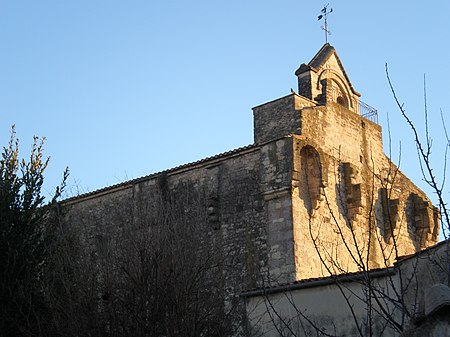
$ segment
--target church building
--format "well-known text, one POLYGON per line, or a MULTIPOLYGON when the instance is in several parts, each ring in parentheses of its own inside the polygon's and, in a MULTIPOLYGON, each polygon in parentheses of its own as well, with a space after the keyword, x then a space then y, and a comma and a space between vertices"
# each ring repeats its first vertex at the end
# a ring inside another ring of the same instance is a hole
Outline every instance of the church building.
POLYGON ((361 101, 334 47, 326 42, 309 63, 302 64, 295 72, 299 89, 253 108, 254 124, 254 144, 177 167, 71 198, 63 202, 67 210, 66 221, 81 229, 89 248, 98 253, 115 250, 110 246, 118 242, 110 238, 124 228, 145 232, 149 228, 159 228, 158 234, 171 219, 178 226, 195 229, 194 234, 184 234, 205 255, 210 253, 219 268, 214 275, 220 282, 224 312, 232 310, 237 317, 235 335, 248 334, 245 291, 334 275, 349 274, 392 267, 400 256, 414 254, 435 244, 438 240, 439 214, 426 195, 405 176, 383 151, 382 130, 377 121, 377 111, 361 101))

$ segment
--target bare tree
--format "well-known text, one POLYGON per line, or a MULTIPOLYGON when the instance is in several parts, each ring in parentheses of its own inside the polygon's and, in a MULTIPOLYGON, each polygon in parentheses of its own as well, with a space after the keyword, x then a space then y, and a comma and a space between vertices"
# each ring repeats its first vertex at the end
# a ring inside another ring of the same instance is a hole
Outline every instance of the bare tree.
POLYGON ((113 222, 107 230, 97 223, 75 224, 72 228, 68 225, 77 218, 72 218, 62 229, 61 253, 56 260, 52 288, 57 290, 52 293, 54 333, 63 336, 78 336, 83 335, 106 336, 227 336, 231 334, 233 311, 225 308, 222 279, 219 275, 225 273, 227 267, 222 262, 209 222, 207 208, 209 196, 185 182, 173 189, 168 188, 166 179, 163 174, 158 180, 159 187, 149 198, 145 197, 124 201, 111 218, 113 222), (80 230, 88 234, 79 235, 80 230))

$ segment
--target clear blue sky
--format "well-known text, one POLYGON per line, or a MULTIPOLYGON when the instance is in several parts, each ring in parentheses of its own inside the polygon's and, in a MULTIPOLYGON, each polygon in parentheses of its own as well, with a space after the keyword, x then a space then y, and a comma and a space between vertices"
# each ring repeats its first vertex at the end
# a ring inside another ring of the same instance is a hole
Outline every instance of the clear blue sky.
MULTIPOLYGON (((324 3, 316 1, 273 0, 183 1, 179 0, 149 1, 84 0, 70 1, 42 0, 38 1, 0 0, 0 141, 3 146, 8 138, 11 125, 15 123, 23 157, 28 154, 33 134, 47 137, 46 152, 51 158, 46 188, 50 190, 57 185, 65 165, 71 169, 70 187, 73 193, 90 191, 133 178, 149 174, 252 143, 252 107, 290 93, 290 87, 297 89, 294 72, 301 63, 309 61, 325 41, 317 17, 324 3)), ((387 147, 387 112, 390 117, 393 149, 396 153, 402 140, 401 169, 422 187, 414 146, 408 145, 413 136, 399 116, 387 84, 384 68, 387 61, 399 95, 418 126, 423 124, 423 74, 427 75, 428 103, 432 135, 435 139, 436 168, 441 165, 445 145, 440 124, 439 109, 446 115, 450 114, 449 1, 353 1, 330 1, 334 10, 329 19, 331 32, 330 41, 336 49, 356 90, 362 94, 361 99, 378 109, 387 147)))

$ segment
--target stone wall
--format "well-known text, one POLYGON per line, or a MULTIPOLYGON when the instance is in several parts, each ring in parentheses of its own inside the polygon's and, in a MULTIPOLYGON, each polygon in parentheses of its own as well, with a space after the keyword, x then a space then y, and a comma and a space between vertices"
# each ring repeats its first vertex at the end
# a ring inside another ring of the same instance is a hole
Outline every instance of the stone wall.
POLYGON ((254 139, 256 144, 260 144, 281 138, 291 134, 301 134, 301 117, 298 110, 304 107, 315 106, 317 103, 294 93, 293 94, 286 96, 253 108, 254 122, 254 139))
POLYGON ((287 282, 293 280, 295 276, 293 237, 292 206, 291 198, 292 160, 292 138, 284 138, 265 144, 261 146, 261 192, 265 202, 266 208, 266 227, 268 250, 268 271, 271 280, 278 282, 287 282))
MULTIPOLYGON (((215 273, 214 277, 222 286, 224 312, 233 311, 234 332, 238 335, 245 325, 245 308, 238 294, 245 289, 257 286, 261 282, 260 271, 267 269, 268 261, 266 230, 266 215, 267 211, 261 188, 261 173, 260 150, 257 146, 246 149, 215 158, 121 184, 120 185, 65 201, 64 205, 66 225, 74 227, 82 235, 85 248, 95 255, 108 250, 110 259, 120 258, 115 255, 115 245, 127 238, 127 231, 145 231, 149 228, 156 232, 170 229, 163 228, 173 221, 178 226, 194 226, 197 230, 198 245, 197 249, 213 255, 214 261, 221 266, 221 273, 215 273)), ((182 237, 179 246, 183 247, 182 237)), ((148 239, 152 240, 151 234, 148 239)))
POLYGON ((439 222, 435 215, 436 211, 427 197, 385 156, 382 146, 381 127, 334 102, 324 106, 300 109, 302 128, 302 136, 294 136, 294 165, 292 197, 294 224, 295 252, 297 279, 316 277, 337 273, 360 270, 364 268, 380 268, 394 263, 395 257, 412 253, 436 243, 439 222))
POLYGON ((324 105, 313 105, 311 101, 293 94, 254 108, 255 126, 255 141, 261 144, 261 159, 263 164, 262 189, 267 204, 269 255, 269 266, 273 277, 281 282, 327 275, 331 272, 337 273, 360 270, 366 268, 377 268, 392 264, 397 256, 410 254, 437 242, 438 222, 437 214, 430 201, 384 154, 381 127, 338 103, 328 102, 324 105), (295 263, 295 275, 289 277, 292 264, 295 263), (321 256, 331 264, 328 271, 321 256), (286 138, 279 138, 283 134, 286 138))

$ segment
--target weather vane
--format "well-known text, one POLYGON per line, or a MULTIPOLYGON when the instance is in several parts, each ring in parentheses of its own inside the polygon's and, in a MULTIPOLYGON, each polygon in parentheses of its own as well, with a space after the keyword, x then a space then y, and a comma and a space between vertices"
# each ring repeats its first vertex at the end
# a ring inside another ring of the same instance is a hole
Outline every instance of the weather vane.
POLYGON ((328 35, 331 35, 331 31, 329 30, 328 29, 327 18, 328 14, 332 13, 333 11, 333 9, 331 7, 328 11, 329 2, 327 5, 325 5, 321 11, 321 13, 318 17, 318 19, 319 21, 323 19, 324 19, 324 24, 321 28, 325 33, 325 40, 327 44, 328 42, 328 35))

